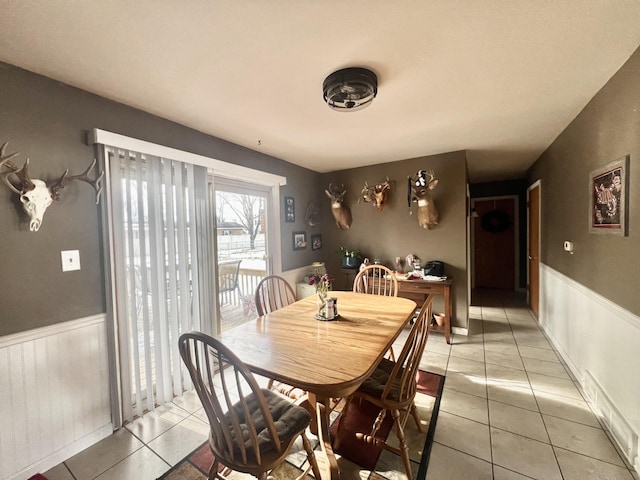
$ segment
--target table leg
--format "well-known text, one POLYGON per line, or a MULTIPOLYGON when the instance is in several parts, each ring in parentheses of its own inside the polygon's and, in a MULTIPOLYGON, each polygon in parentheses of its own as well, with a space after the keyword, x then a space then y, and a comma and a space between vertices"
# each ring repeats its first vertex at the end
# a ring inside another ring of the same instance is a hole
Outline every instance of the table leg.
POLYGON ((451 327, 452 309, 451 300, 450 289, 447 285, 444 290, 445 317, 445 335, 446 343, 449 344, 451 343, 451 327))
POLYGON ((319 397, 309 391, 309 400, 311 405, 315 405, 316 417, 315 421, 310 425, 312 432, 317 434, 322 453, 326 460, 324 463, 325 467, 323 474, 323 478, 334 480, 340 480, 340 475, 339 468, 333 451, 329 429, 330 424, 330 420, 329 416, 331 399, 319 397))

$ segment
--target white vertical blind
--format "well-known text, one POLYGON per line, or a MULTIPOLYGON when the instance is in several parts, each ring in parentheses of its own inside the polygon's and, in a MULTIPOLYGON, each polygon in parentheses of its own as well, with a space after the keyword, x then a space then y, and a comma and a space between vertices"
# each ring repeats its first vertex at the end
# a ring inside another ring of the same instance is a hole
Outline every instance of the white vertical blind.
POLYGON ((191 387, 190 379, 184 372, 178 350, 178 338, 181 333, 193 329, 201 330, 201 313, 209 307, 200 297, 200 280, 208 278, 201 271, 209 268, 210 232, 198 231, 194 219, 207 217, 206 204, 199 196, 206 195, 206 169, 187 163, 107 146, 111 176, 114 271, 117 322, 119 341, 123 406, 123 420, 128 421, 167 402, 191 387))

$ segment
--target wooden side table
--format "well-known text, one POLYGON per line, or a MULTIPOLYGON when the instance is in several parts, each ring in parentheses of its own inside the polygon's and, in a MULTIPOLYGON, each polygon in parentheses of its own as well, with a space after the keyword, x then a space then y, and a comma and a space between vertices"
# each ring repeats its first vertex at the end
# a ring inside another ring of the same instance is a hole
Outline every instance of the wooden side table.
POLYGON ((404 280, 398 278, 398 296, 410 299, 416 301, 419 305, 422 304, 429 294, 436 294, 443 295, 445 308, 443 325, 430 325, 429 330, 444 333, 447 344, 451 343, 452 298, 451 293, 452 280, 450 279, 439 281, 430 281, 418 279, 404 280))
POLYGON ((353 269, 341 268, 342 282, 341 289, 347 291, 352 291, 353 287, 353 283, 358 272, 359 274, 359 269, 353 269))

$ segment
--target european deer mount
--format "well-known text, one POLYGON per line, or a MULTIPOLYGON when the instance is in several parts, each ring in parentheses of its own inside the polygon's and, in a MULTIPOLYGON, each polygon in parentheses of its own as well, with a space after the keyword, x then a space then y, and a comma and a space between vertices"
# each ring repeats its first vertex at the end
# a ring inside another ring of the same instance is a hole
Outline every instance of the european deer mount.
POLYGON ((378 212, 382 211, 388 198, 388 193, 391 188, 389 177, 386 177, 386 182, 372 186, 369 186, 366 181, 361 193, 361 198, 364 202, 369 203, 376 207, 378 212))
POLYGON ((344 204, 344 195, 346 194, 346 190, 342 184, 340 188, 338 188, 331 183, 328 190, 325 190, 326 195, 331 199, 331 212, 339 229, 349 229, 352 222, 352 216, 349 207, 344 204))
POLYGON ((3 182, 15 193, 19 195, 23 208, 30 218, 30 231, 38 231, 41 225, 44 213, 54 200, 59 201, 60 191, 73 181, 78 180, 91 184, 96 189, 96 205, 99 201, 102 188, 101 182, 104 172, 102 172, 93 180, 89 178, 89 172, 94 168, 96 163, 95 159, 85 171, 78 175, 69 176, 67 168, 56 184, 48 186, 44 181, 30 178, 28 171, 29 159, 27 158, 22 168, 19 168, 10 160, 20 154, 20 152, 5 154, 8 141, 0 147, 0 176, 3 182), (17 186, 9 179, 13 176, 18 182, 17 186), (3 168, 8 170, 3 172, 3 168))
MULTIPOLYGON (((437 185, 439 180, 435 179, 433 170, 428 172, 419 169, 415 178, 408 176, 408 205, 410 209, 412 202, 416 202, 418 206, 418 224, 425 229, 433 229, 439 222, 439 215, 436 207, 431 197, 430 190, 434 189, 437 185)), ((411 209, 408 213, 412 214, 411 209)))

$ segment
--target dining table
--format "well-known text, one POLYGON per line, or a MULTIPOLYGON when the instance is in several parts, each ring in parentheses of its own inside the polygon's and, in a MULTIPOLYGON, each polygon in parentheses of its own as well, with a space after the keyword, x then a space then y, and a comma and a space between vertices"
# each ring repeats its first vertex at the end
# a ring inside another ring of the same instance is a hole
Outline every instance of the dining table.
POLYGON ((322 455, 326 457, 322 474, 324 478, 335 480, 340 478, 339 467, 331 445, 329 415, 333 399, 346 397, 353 393, 373 371, 405 327, 409 325, 417 304, 411 299, 338 291, 331 291, 330 296, 335 298, 338 316, 330 321, 318 319, 317 295, 312 295, 251 321, 221 332, 217 337, 237 355, 254 373, 306 391, 316 415, 312 426, 319 439, 322 455))

